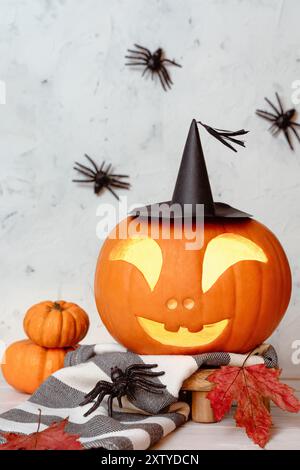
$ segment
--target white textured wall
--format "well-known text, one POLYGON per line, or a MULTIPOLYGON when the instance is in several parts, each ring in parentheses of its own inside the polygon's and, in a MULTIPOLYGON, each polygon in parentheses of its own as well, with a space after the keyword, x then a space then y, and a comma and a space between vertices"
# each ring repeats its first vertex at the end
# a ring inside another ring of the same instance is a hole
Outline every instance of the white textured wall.
POLYGON ((285 105, 291 107, 291 83, 300 77, 300 2, 296 0, 226 0, 0 0, 0 79, 7 83, 7 104, 0 106, 0 337, 7 342, 22 337, 22 319, 25 311, 32 303, 45 299, 65 298, 77 302, 86 308, 92 319, 92 328, 86 341, 100 341, 108 336, 97 315, 93 299, 93 276, 97 254, 101 243, 96 236, 96 210, 99 202, 113 202, 109 192, 97 199, 90 189, 71 184, 73 160, 81 160, 85 151, 99 160, 103 158, 113 162, 120 172, 129 172, 133 188, 129 195, 130 202, 148 202, 167 199, 171 194, 190 120, 195 116, 213 125, 234 129, 240 127, 250 129, 247 148, 235 155, 203 134, 203 142, 215 197, 252 213, 275 232, 286 249, 293 271, 294 289, 289 310, 272 340, 278 351, 287 376, 299 376, 300 367, 291 363, 291 343, 300 337, 299 303, 300 235, 300 144, 292 154, 283 138, 273 139, 267 131, 268 124, 254 115, 255 108, 263 105, 263 96, 273 97, 275 89, 284 97, 285 105), (124 53, 135 41, 153 49, 162 45, 170 58, 175 58, 183 65, 183 69, 172 69, 174 88, 168 94, 150 81, 141 80, 140 74, 124 67, 124 53))

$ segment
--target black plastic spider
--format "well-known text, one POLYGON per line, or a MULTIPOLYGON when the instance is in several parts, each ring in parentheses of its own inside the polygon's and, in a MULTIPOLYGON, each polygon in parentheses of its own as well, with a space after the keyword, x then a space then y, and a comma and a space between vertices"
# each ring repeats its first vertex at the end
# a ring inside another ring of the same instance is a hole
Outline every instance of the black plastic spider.
POLYGON ((298 141, 300 142, 300 138, 294 126, 300 127, 299 123, 292 121, 292 119, 296 113, 295 109, 284 111, 280 98, 276 91, 276 97, 279 105, 279 109, 267 98, 265 98, 266 102, 271 106, 274 112, 275 113, 261 110, 260 109, 256 110, 256 114, 261 117, 273 123, 270 128, 271 133, 275 136, 282 130, 291 149, 294 150, 290 137, 289 132, 289 128, 294 133, 298 141))
POLYGON ((148 370, 158 366, 156 364, 132 364, 123 371, 117 367, 111 367, 111 382, 100 380, 95 386, 85 397, 84 401, 79 406, 83 406, 96 400, 94 404, 83 416, 87 416, 94 412, 100 405, 105 395, 109 395, 108 400, 108 415, 112 417, 112 407, 113 399, 117 398, 119 406, 122 409, 122 397, 126 396, 134 402, 136 390, 139 388, 154 394, 162 394, 166 386, 162 384, 153 382, 147 379, 147 377, 158 377, 164 375, 165 372, 155 372, 148 370))
POLYGON ((128 52, 132 55, 126 55, 125 58, 132 60, 124 65, 129 66, 145 66, 142 76, 144 76, 147 71, 151 71, 151 76, 152 80, 155 72, 158 76, 162 86, 165 91, 167 91, 167 87, 170 89, 173 83, 170 76, 168 71, 164 64, 170 64, 179 67, 183 67, 174 61, 168 59, 164 57, 164 52, 162 48, 158 48, 154 53, 151 53, 150 50, 137 44, 133 44, 138 50, 128 49, 128 52))
POLYGON ((103 188, 107 188, 114 196, 118 201, 119 198, 115 191, 111 188, 129 189, 131 185, 127 182, 121 181, 120 178, 128 178, 128 175, 114 174, 110 172, 112 164, 107 165, 106 169, 104 169, 105 163, 104 161, 98 169, 97 164, 86 154, 84 155, 89 161, 92 164, 93 168, 90 168, 78 162, 75 162, 75 166, 73 168, 80 173, 88 178, 84 180, 80 180, 74 179, 73 182, 86 183, 94 183, 94 192, 98 195, 103 188))

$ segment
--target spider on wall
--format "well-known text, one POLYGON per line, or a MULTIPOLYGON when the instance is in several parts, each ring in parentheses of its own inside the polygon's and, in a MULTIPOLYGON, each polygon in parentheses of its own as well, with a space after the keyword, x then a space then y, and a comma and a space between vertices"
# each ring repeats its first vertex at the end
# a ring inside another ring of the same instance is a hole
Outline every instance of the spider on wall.
POLYGON ((145 66, 142 75, 143 77, 148 71, 151 73, 151 77, 153 80, 154 74, 158 75, 161 84, 165 92, 168 88, 170 89, 173 83, 171 79, 170 75, 165 65, 173 65, 177 67, 183 67, 173 60, 167 59, 162 48, 158 48, 153 54, 148 48, 146 48, 137 44, 133 44, 136 49, 127 49, 130 54, 124 57, 131 60, 125 63, 126 66, 145 66))
POLYGON ((290 137, 289 130, 293 132, 299 142, 300 142, 300 138, 295 128, 296 127, 300 127, 300 123, 298 123, 292 120, 297 111, 293 108, 284 112, 284 110, 280 98, 277 92, 275 93, 277 100, 279 109, 267 98, 264 99, 270 106, 272 108, 272 112, 257 109, 256 112, 257 115, 273 123, 272 124, 269 129, 273 136, 277 136, 280 131, 284 131, 283 132, 291 150, 294 150, 290 137))
POLYGON ((85 154, 85 156, 91 164, 93 168, 90 168, 78 162, 75 162, 74 170, 75 170, 86 177, 86 179, 74 179, 71 181, 78 183, 94 183, 94 190, 95 194, 99 194, 102 189, 107 188, 113 195, 119 201, 119 197, 116 193, 113 188, 130 189, 130 183, 123 181, 122 178, 128 178, 128 175, 119 174, 115 174, 111 172, 112 165, 108 164, 105 169, 105 162, 103 162, 99 168, 92 158, 85 154))

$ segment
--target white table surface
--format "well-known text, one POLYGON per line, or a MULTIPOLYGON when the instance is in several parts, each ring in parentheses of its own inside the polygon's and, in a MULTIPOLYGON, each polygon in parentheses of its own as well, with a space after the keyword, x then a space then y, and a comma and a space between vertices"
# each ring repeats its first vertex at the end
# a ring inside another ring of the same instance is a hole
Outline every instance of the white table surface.
MULTIPOLYGON (((166 437, 157 444, 153 449, 160 450, 223 450, 245 450, 258 449, 246 435, 243 429, 237 428, 231 414, 218 423, 206 424, 201 424, 190 421, 166 437)), ((295 449, 300 450, 300 413, 296 414, 284 412, 276 407, 272 407, 273 427, 271 441, 267 444, 266 449, 295 449)), ((28 395, 17 392, 6 384, 0 374, 0 413, 5 411, 17 405, 28 398, 28 395)), ((300 380, 289 381, 285 380, 285 382, 294 388, 299 399, 300 397, 300 380)))

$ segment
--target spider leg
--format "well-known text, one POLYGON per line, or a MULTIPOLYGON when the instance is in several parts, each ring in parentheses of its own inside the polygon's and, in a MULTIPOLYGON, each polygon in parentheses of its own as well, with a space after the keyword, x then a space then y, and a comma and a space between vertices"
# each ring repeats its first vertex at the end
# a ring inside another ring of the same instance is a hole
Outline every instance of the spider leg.
POLYGON ((139 55, 141 57, 147 58, 147 59, 149 58, 149 54, 145 52, 140 50, 128 49, 127 50, 129 53, 139 55))
POLYGON ((174 65, 178 67, 182 67, 183 66, 179 64, 174 61, 168 59, 164 59, 160 62, 166 62, 170 64, 174 65))
POLYGON ((125 57, 126 59, 130 59, 141 62, 146 63, 148 63, 148 60, 146 58, 135 56, 130 56, 126 55, 125 57))
POLYGON ((110 170, 112 166, 112 164, 108 164, 108 165, 105 171, 104 172, 108 175, 110 170))
POLYGON ((119 178, 126 177, 127 178, 130 176, 128 175, 124 175, 116 174, 112 174, 109 176, 116 178, 114 177, 119 178))
POLYGON ((96 163, 91 159, 93 158, 89 157, 86 153, 85 156, 90 162, 94 168, 97 174, 99 170, 98 169, 96 163))
POLYGON ((278 129, 271 131, 273 137, 277 137, 277 136, 280 132, 280 131, 279 127, 278 129))
POLYGON ((258 109, 257 111, 256 109, 256 114, 261 117, 271 121, 274 121, 278 118, 277 117, 275 114, 271 113, 258 109))
POLYGON ((134 46, 139 49, 146 52, 147 54, 151 56, 152 55, 149 49, 139 45, 135 43, 134 46))
POLYGON ((110 395, 108 399, 108 416, 111 417, 112 417, 112 407, 114 396, 112 395, 110 395))
POLYGON ((293 127, 291 124, 291 129, 294 134, 300 143, 300 138, 298 133, 297 132, 293 127))
POLYGON ((105 164, 105 161, 103 161, 99 169, 99 172, 102 172, 103 168, 105 164))
POLYGON ((294 148, 291 142, 288 130, 286 128, 284 131, 284 134, 289 145, 292 151, 294 151, 294 148))
POLYGON ((169 73, 166 67, 162 65, 161 67, 162 71, 166 74, 165 75, 171 84, 173 84, 173 82, 169 73))
POLYGON ((293 125, 298 126, 300 127, 300 123, 294 122, 295 121, 291 121, 291 126, 295 126, 293 125))
POLYGON ((131 187, 129 183, 120 183, 112 181, 110 181, 110 185, 113 187, 119 188, 128 189, 131 187))
POLYGON ((159 72, 164 80, 165 83, 169 89, 171 89, 172 81, 166 69, 163 65, 161 65, 159 71, 159 72))
POLYGON ((145 370, 154 368, 158 367, 158 364, 133 364, 127 367, 125 372, 126 374, 131 371, 140 370, 145 370))
POLYGON ((142 74, 142 78, 148 70, 150 70, 149 66, 147 65, 144 70, 142 74))
POLYGON ((269 130, 272 134, 272 135, 276 136, 280 131, 280 129, 277 125, 276 123, 275 123, 271 125, 269 129, 269 130))
POLYGON ((164 90, 165 91, 167 91, 167 89, 165 85, 163 80, 163 76, 161 74, 159 69, 157 73, 159 77, 159 79, 164 90))
POLYGON ((133 62, 129 63, 125 63, 126 66, 142 66, 146 65, 146 62, 133 62))
POLYGON ((72 182, 81 183, 90 183, 96 181, 93 179, 81 180, 73 179, 72 182))
POLYGON ((161 376, 165 374, 166 373, 162 371, 158 372, 146 371, 146 370, 144 371, 139 371, 141 372, 136 371, 130 372, 130 376, 131 378, 140 377, 157 377, 161 376))
POLYGON ((116 184, 112 183, 110 183, 110 186, 113 188, 127 190, 131 189, 130 188, 130 186, 120 186, 116 184))
POLYGON ((165 67, 162 64, 161 69, 161 71, 162 75, 163 75, 168 87, 169 87, 170 90, 171 86, 173 83, 165 67))
POLYGON ((275 94, 280 108, 281 114, 284 114, 283 107, 279 96, 277 92, 275 94))
POLYGON ((80 406, 82 406, 88 403, 94 399, 99 393, 103 393, 101 392, 106 389, 109 390, 111 389, 111 383, 104 381, 99 381, 95 386, 89 393, 85 395, 84 399, 80 404, 80 406))
POLYGON ((280 114, 280 112, 279 111, 268 98, 265 97, 265 101, 272 107, 278 117, 280 114))
POLYGON ((150 387, 161 388, 166 388, 166 386, 165 385, 160 383, 161 382, 153 382, 153 380, 150 380, 146 377, 141 376, 137 375, 131 378, 134 380, 137 380, 145 385, 149 385, 150 387))
POLYGON ((119 201, 120 199, 119 197, 113 189, 108 185, 106 186, 109 191, 113 194, 115 198, 119 201))
POLYGON ((109 176, 110 180, 116 183, 118 183, 124 185, 130 185, 130 183, 129 182, 125 180, 125 181, 121 179, 117 178, 115 178, 111 173, 109 176))
POLYGON ((102 401, 105 396, 106 395, 110 393, 108 392, 103 390, 99 395, 92 407, 84 414, 84 417, 86 417, 93 413, 101 404, 102 401))
POLYGON ((143 384, 138 381, 134 383, 140 387, 138 388, 140 388, 146 391, 156 394, 163 394, 163 392, 162 390, 158 390, 156 389, 143 384))
POLYGON ((123 408, 122 399, 122 395, 118 395, 117 398, 119 407, 122 408, 123 408))
POLYGON ((93 177, 91 178, 95 178, 96 175, 94 174, 89 173, 86 171, 81 169, 74 166, 73 169, 78 172, 90 178, 93 177))
POLYGON ((148 60, 148 56, 147 54, 140 51, 132 50, 133 49, 129 49, 127 50, 129 54, 125 55, 125 58, 131 58, 133 56, 138 59, 141 60, 148 60))
POLYGON ((89 168, 86 166, 78 162, 75 162, 76 165, 85 170, 90 172, 91 174, 95 175, 96 173, 95 171, 90 168, 89 168))
POLYGON ((148 380, 147 379, 142 377, 137 376, 133 378, 135 379, 134 380, 145 385, 149 385, 148 386, 160 389, 165 389, 166 387, 166 385, 148 380))

